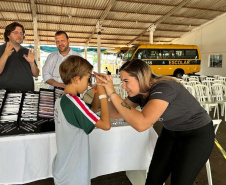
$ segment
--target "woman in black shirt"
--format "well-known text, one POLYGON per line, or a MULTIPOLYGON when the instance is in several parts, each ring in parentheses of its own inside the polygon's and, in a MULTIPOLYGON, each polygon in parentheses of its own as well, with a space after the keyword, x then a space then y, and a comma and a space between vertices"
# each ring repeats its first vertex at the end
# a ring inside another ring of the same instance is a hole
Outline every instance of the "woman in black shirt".
POLYGON ((123 88, 127 91, 128 97, 124 100, 118 95, 115 92, 111 76, 103 74, 96 76, 103 81, 97 84, 104 86, 111 102, 110 107, 111 117, 116 118, 123 117, 133 128, 140 132, 148 129, 157 121, 163 122, 163 128, 157 141, 146 181, 146 185, 162 185, 171 173, 171 185, 192 185, 196 177, 208 159, 212 151, 214 143, 214 130, 212 121, 210 117, 195 98, 188 92, 182 84, 173 78, 165 76, 157 76, 153 74, 150 67, 142 60, 137 59, 126 63, 121 67, 120 74, 123 84, 123 88), (141 112, 135 109, 137 106, 141 106, 142 110, 141 112))

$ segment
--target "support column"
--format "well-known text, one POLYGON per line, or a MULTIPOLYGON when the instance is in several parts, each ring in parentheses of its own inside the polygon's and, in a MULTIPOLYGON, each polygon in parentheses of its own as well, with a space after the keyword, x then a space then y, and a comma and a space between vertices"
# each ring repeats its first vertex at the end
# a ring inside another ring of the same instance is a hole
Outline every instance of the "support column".
POLYGON ((40 46, 38 32, 37 18, 36 9, 36 5, 34 1, 35 0, 31 0, 31 8, 32 12, 33 24, 34 40, 34 45, 35 55, 35 59, 39 69, 40 69, 40 74, 41 72, 40 56, 40 46))
POLYGON ((85 59, 87 59, 87 45, 85 45, 84 51, 85 59))
POLYGON ((151 26, 149 29, 149 34, 150 32, 149 37, 149 43, 152 44, 153 44, 153 32, 155 31, 156 27, 155 25, 151 26))
POLYGON ((101 29, 102 25, 101 27, 100 22, 99 20, 96 27, 97 27, 97 51, 98 65, 98 73, 102 72, 101 71, 101 29))

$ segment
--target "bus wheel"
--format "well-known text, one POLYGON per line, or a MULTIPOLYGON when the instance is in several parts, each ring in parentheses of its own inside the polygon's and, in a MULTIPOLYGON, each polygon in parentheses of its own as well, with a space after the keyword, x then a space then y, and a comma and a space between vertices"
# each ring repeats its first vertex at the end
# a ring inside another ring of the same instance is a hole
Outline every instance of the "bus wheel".
POLYGON ((179 69, 174 72, 174 76, 178 78, 182 78, 182 77, 184 73, 185 72, 181 69, 179 69))

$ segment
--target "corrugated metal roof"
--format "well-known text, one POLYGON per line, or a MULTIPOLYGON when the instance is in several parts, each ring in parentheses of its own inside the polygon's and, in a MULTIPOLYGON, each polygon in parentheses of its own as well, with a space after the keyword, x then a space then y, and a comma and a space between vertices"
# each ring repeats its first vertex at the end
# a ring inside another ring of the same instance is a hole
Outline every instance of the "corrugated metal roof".
POLYGON ((31 4, 31 0, 0 0, 0 42, 4 42, 3 37, 4 30, 7 25, 15 21, 20 23, 25 27, 26 33, 26 38, 24 43, 34 43, 34 31, 33 16, 32 12, 37 15, 37 25, 40 44, 54 44, 54 35, 57 30, 62 30, 67 32, 71 41, 71 45, 84 45, 88 43, 89 46, 97 46, 97 40, 96 27, 98 20, 101 20, 101 46, 125 46, 130 43, 135 44, 149 41, 149 35, 148 28, 153 24, 158 24, 154 33, 154 42, 168 43, 175 39, 180 37, 193 29, 198 27, 207 22, 212 20, 226 12, 226 0, 208 0, 202 1, 198 0, 149 0, 97 0, 93 1, 87 0, 34 0, 35 8, 33 11, 31 4), (188 3, 181 5, 180 9, 175 11, 175 8, 185 1, 188 3))

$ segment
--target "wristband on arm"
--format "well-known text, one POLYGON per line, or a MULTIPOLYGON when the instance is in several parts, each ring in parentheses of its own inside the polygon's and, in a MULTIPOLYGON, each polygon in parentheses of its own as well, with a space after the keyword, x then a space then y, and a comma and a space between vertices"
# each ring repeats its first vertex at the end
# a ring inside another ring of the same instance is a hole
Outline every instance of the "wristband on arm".
POLYGON ((103 95, 99 95, 99 99, 107 98, 107 95, 105 94, 101 94, 103 95))
POLYGON ((114 90, 109 96, 108 101, 112 101, 111 100, 112 95, 116 94, 116 92, 114 90))

